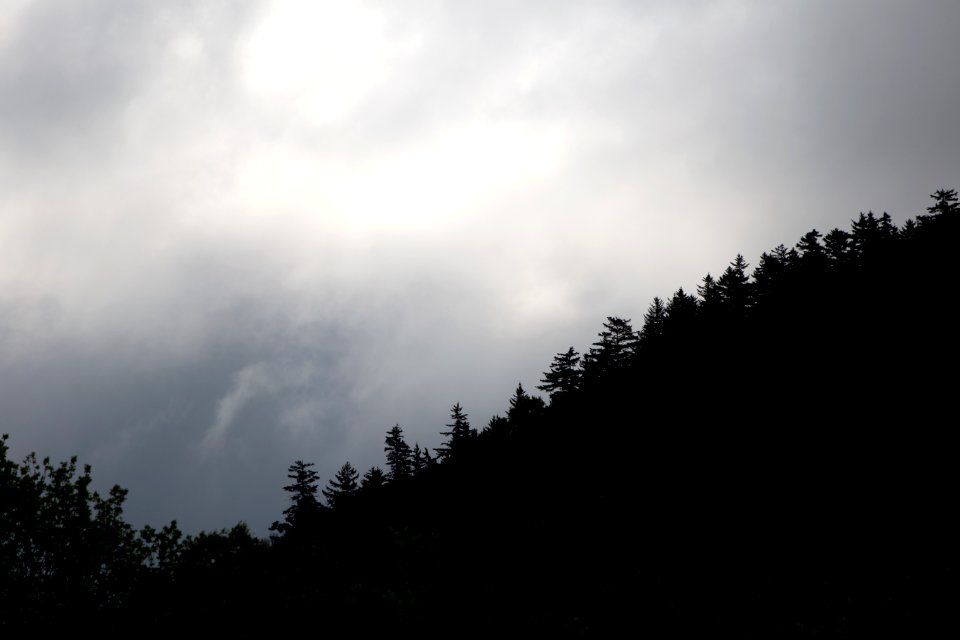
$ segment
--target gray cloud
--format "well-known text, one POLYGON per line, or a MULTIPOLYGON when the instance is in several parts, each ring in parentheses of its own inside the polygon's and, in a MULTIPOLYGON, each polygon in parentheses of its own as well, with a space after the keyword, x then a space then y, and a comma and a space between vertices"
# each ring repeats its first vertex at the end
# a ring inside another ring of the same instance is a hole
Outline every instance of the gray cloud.
POLYGON ((190 529, 222 527, 244 518, 261 534, 282 509, 286 466, 296 457, 315 461, 326 478, 348 459, 360 468, 382 463, 382 434, 397 421, 420 445, 435 446, 452 402, 461 401, 478 427, 502 409, 518 380, 531 388, 555 351, 591 343, 605 314, 640 317, 651 297, 687 288, 741 251, 753 262, 760 252, 810 229, 843 226, 861 209, 888 210, 900 221, 922 208, 929 190, 954 185, 960 169, 953 104, 957 104, 960 10, 955 2, 747 3, 524 2, 136 3, 92 1, 15 3, 0 18, 0 360, 0 407, 15 451, 80 457, 94 464, 97 482, 130 487, 129 514, 138 523, 178 519, 190 529))

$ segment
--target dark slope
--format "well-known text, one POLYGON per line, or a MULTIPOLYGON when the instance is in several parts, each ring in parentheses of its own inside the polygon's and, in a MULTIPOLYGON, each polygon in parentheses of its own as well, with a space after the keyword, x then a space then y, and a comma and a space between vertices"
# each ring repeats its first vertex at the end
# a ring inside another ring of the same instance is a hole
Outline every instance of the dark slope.
MULTIPOLYGON (((452 417, 442 461, 414 461, 397 428, 387 441, 392 476, 383 486, 368 478, 356 492, 347 473, 334 510, 315 503, 316 481, 305 472, 287 488, 297 497, 269 548, 240 528, 188 539, 140 534, 141 551, 123 550, 124 563, 147 563, 113 593, 85 592, 84 608, 63 603, 56 581, 31 583, 24 572, 11 571, 32 588, 29 608, 14 608, 9 580, 0 619, 11 625, 53 620, 66 625, 79 612, 107 632, 136 629, 182 631, 185 622, 210 631, 248 636, 285 630, 465 637, 496 633, 611 636, 625 633, 685 637, 701 631, 747 637, 891 634, 927 635, 954 626, 950 604, 956 601, 956 547, 951 538, 957 479, 953 441, 958 344, 951 283, 960 228, 960 213, 953 193, 941 192, 930 214, 897 229, 886 216, 861 215, 849 233, 807 234, 793 250, 780 247, 763 256, 750 276, 739 256, 718 278, 706 278, 697 297, 678 292, 662 305, 655 301, 638 332, 625 319, 611 318, 583 358, 558 356, 544 380, 549 404, 518 390, 503 418, 494 418, 478 435, 452 417)), ((18 570, 17 540, 7 520, 0 531, 6 567, 18 570)), ((11 496, 22 488, 8 472, 2 488, 11 496)), ((106 567, 118 560, 98 546, 106 567)))

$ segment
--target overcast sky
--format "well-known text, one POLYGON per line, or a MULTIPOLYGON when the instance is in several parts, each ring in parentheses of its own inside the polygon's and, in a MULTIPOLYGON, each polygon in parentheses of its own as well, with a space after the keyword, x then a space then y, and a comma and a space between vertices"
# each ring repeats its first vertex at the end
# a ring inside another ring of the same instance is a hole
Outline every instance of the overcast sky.
POLYGON ((960 1, 846 1, 711 2, 637 1, 176 2, 0 0, 0 425, 18 458, 33 450, 60 460, 74 454, 94 466, 96 485, 129 487, 128 518, 137 525, 178 519, 188 531, 226 527, 244 519, 260 535, 282 513, 286 467, 296 458, 315 462, 324 481, 347 459, 362 470, 382 462, 384 432, 396 422, 420 445, 437 446, 452 403, 460 401, 478 428, 503 409, 518 381, 532 389, 556 352, 590 345, 607 314, 640 319, 652 297, 695 287, 705 272, 720 272, 739 251, 754 265, 761 252, 815 228, 845 227, 860 210, 888 211, 899 223, 923 210, 933 189, 960 186, 960 1))

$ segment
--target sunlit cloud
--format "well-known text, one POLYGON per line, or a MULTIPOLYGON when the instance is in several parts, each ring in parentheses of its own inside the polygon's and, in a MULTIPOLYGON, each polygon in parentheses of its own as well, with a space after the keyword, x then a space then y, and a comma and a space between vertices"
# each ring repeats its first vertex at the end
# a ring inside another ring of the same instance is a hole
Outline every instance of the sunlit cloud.
POLYGON ((738 251, 754 264, 760 252, 814 228, 842 227, 861 209, 887 210, 902 222, 935 187, 956 185, 960 136, 952 110, 960 84, 956 10, 942 4, 788 2, 762 8, 739 2, 384 2, 373 0, 124 3, 106 0, 71 3, 6 1, 0 16, 0 401, 13 447, 95 456, 107 480, 131 486, 131 508, 138 518, 217 528, 242 517, 261 530, 282 510, 282 492, 235 512, 222 506, 226 490, 242 471, 249 482, 271 483, 294 457, 317 460, 320 474, 332 474, 346 458, 361 466, 381 462, 383 430, 399 421, 422 446, 435 446, 452 401, 461 401, 478 425, 501 410, 519 378, 531 389, 555 351, 589 345, 606 314, 640 318, 652 295, 667 296, 680 285, 691 292, 704 272, 721 270, 738 251), (225 488, 191 496, 187 516, 155 487, 167 483, 225 488))

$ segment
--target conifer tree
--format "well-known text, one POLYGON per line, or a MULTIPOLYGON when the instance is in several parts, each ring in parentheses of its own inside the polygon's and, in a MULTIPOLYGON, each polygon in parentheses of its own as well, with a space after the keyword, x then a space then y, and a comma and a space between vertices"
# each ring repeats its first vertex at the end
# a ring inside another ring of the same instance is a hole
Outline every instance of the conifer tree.
POLYGON ((834 264, 842 264, 847 262, 850 238, 850 234, 843 230, 835 228, 824 236, 824 247, 825 253, 829 261, 834 264))
POLYGON ((333 479, 328 482, 328 486, 322 490, 322 494, 326 498, 328 505, 332 508, 347 501, 356 494, 359 487, 358 484, 359 472, 347 461, 335 475, 333 479))
POLYGON ((459 403, 455 403, 451 410, 451 423, 445 425, 449 430, 440 433, 448 438, 445 443, 436 449, 439 460, 443 461, 452 456, 456 455, 465 448, 476 433, 470 426, 467 415, 463 410, 459 403))
POLYGON ((809 263, 821 259, 825 254, 824 249, 820 242, 821 235, 815 228, 802 236, 796 247, 800 259, 809 263))
POLYGON ((626 370, 632 362, 638 342, 638 336, 632 327, 630 319, 609 316, 603 324, 605 330, 599 333, 600 340, 594 343, 589 351, 583 358, 583 367, 584 373, 592 378, 597 378, 611 372, 626 370))
POLYGON ((960 203, 958 203, 958 198, 956 189, 951 189, 947 190, 941 189, 934 192, 930 197, 934 199, 935 203, 927 208, 927 210, 931 216, 946 215, 955 215, 960 213, 960 203))
POLYGON ((390 470, 389 475, 391 481, 397 481, 409 477, 412 472, 412 451, 408 444, 404 441, 402 429, 397 424, 387 432, 384 450, 386 454, 387 464, 390 470))
POLYGON ((557 354, 554 358, 549 371, 544 373, 541 380, 542 384, 537 386, 538 389, 546 392, 552 400, 559 396, 573 392, 580 387, 582 372, 579 367, 580 355, 571 346, 566 352, 557 354))
POLYGON ((538 414, 545 408, 545 404, 541 398, 528 395, 521 385, 523 384, 518 384, 516 391, 509 401, 509 407, 506 418, 509 423, 514 426, 522 425, 538 414))
POLYGON ((310 468, 315 464, 297 460, 288 469, 287 477, 294 482, 282 488, 290 494, 291 505, 283 513, 285 517, 283 521, 275 521, 270 527, 270 531, 277 531, 281 536, 285 537, 298 532, 304 532, 314 526, 321 508, 316 496, 318 488, 319 477, 316 471, 310 468))
POLYGON ((851 245, 856 257, 861 258, 875 247, 880 237, 880 227, 879 222, 872 211, 865 214, 861 212, 857 220, 851 222, 851 245))
POLYGON ((667 318, 667 314, 666 307, 663 302, 658 296, 654 298, 647 311, 644 315, 644 323, 639 335, 640 343, 644 345, 651 345, 661 338, 664 332, 667 318))
POLYGON ((727 310, 737 316, 743 315, 750 305, 752 296, 749 280, 746 270, 749 266, 741 254, 737 254, 736 258, 729 265, 717 281, 716 286, 720 297, 727 310))
POLYGON ((715 315, 722 305, 722 297, 716 281, 708 272, 698 287, 697 291, 702 301, 699 307, 702 313, 709 318, 715 315))
POLYGON ((761 256, 759 262, 752 275, 754 280, 754 296, 757 301, 768 299, 777 292, 782 292, 782 285, 795 266, 799 259, 796 250, 786 248, 782 243, 768 253, 764 252, 761 256))
POLYGON ((698 301, 696 297, 685 292, 681 286, 673 295, 666 305, 666 319, 665 332, 672 336, 685 336, 695 322, 698 309, 698 301))
POLYGON ((418 475, 424 468, 424 461, 423 454, 417 441, 415 443, 412 454, 411 465, 413 475, 418 475))
POLYGON ((369 492, 378 490, 385 485, 387 480, 386 475, 383 470, 376 466, 374 466, 367 471, 363 476, 361 480, 360 489, 363 492, 369 492))

